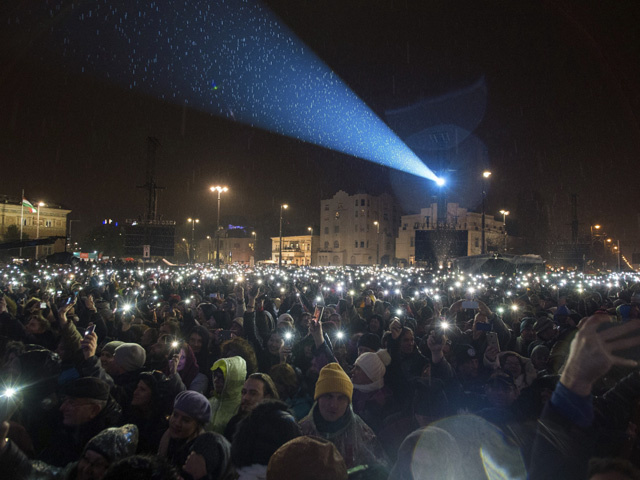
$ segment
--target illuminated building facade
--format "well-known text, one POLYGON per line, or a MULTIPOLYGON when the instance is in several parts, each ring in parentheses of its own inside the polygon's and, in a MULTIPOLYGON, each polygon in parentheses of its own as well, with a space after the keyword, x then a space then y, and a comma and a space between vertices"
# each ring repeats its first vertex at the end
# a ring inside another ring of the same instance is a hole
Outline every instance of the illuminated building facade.
POLYGON ((59 237, 50 244, 38 246, 38 257, 49 255, 53 253, 65 251, 65 247, 67 231, 67 217, 71 211, 57 205, 48 204, 42 207, 38 207, 39 213, 31 213, 28 208, 22 208, 20 202, 8 200, 6 197, 0 201, 0 237, 3 242, 19 240, 20 222, 22 216, 22 225, 23 239, 43 239, 49 237, 59 237), (16 231, 18 236, 14 238, 16 231))
POLYGON ((378 196, 364 194, 350 195, 343 191, 339 191, 331 199, 321 200, 321 225, 319 236, 318 265, 324 266, 389 264, 393 262, 395 249, 395 236, 399 223, 399 217, 393 196, 386 194, 378 196))
MULTIPOLYGON (((298 236, 290 236, 282 237, 282 265, 291 265, 304 266, 317 265, 317 258, 319 239, 319 235, 302 235, 298 236)), ((272 262, 277 264, 279 257, 279 248, 280 236, 275 237, 271 237, 272 245, 272 262)))
MULTIPOLYGON (((481 236, 482 214, 469 211, 455 203, 446 203, 446 214, 439 217, 438 204, 433 202, 430 207, 421 209, 420 213, 402 216, 396 242, 396 257, 401 263, 410 265, 422 261, 427 257, 435 257, 440 264, 450 258, 461 256, 481 254, 481 236)), ((496 220, 494 216, 486 215, 485 220, 485 234, 488 252, 502 251, 505 243, 505 232, 502 219, 496 220)))

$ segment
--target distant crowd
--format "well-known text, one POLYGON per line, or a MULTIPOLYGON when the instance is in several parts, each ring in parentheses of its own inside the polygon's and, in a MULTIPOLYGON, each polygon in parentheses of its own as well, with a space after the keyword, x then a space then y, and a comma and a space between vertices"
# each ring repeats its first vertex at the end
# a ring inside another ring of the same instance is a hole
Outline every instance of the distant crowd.
POLYGON ((287 480, 342 479, 640 479, 640 368, 640 274, 583 275, 575 272, 521 273, 501 276, 392 267, 312 267, 296 268, 213 266, 168 267, 118 263, 85 263, 74 266, 39 264, 2 266, 0 273, 0 477, 15 479, 43 478, 76 480, 129 479, 287 480))

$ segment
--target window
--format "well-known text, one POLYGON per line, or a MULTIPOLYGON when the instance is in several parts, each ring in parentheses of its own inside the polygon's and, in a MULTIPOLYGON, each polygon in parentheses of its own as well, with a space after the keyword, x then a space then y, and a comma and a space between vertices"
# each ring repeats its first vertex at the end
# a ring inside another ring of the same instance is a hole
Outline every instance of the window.
POLYGON ((324 227, 324 234, 329 234, 329 227, 324 227))
POLYGON ((47 227, 53 227, 53 221, 51 220, 45 220, 44 222, 44 226, 47 227))
POLYGON ((335 234, 339 233, 339 227, 340 229, 339 225, 335 225, 334 228, 334 233, 337 233, 335 234))
POLYGON ((335 213, 335 218, 336 220, 340 218, 340 213, 341 212, 337 211, 335 213))
POLYGON ((326 241, 324 243, 324 248, 327 249, 329 248, 329 243, 330 242, 326 241))
POLYGON ((479 247, 479 240, 480 239, 476 238, 474 244, 476 248, 479 247))
POLYGON ((337 248, 335 249, 339 248, 339 241, 334 241, 334 248, 337 248))
POLYGON ((408 224, 404 223, 406 224, 403 224, 403 228, 401 229, 406 230, 407 228, 408 224))
POLYGON ((355 248, 358 248, 358 241, 355 241, 355 248))
POLYGON ((328 203, 324 205, 324 210, 327 211, 329 210, 329 205, 328 203))
POLYGON ((365 199, 361 199, 361 201, 360 205, 363 206, 365 205, 365 199))
POLYGON ((355 207, 358 207, 359 203, 358 204, 358 199, 355 199, 355 207))
POLYGON ((420 224, 421 223, 417 222, 415 223, 414 224, 414 230, 416 230, 420 229, 420 224))
POLYGON ((365 243, 366 242, 362 241, 360 243, 360 248, 364 248, 365 247, 365 243))
POLYGON ((410 247, 414 247, 415 245, 415 237, 410 237, 410 247))

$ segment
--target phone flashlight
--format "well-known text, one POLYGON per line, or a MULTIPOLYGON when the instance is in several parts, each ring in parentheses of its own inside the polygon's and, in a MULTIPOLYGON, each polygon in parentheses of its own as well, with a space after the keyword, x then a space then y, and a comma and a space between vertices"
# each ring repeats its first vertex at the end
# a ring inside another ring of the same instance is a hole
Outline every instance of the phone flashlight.
POLYGON ((17 390, 16 389, 11 387, 7 387, 2 393, 0 396, 8 399, 12 398, 17 392, 17 390))
POLYGON ((336 334, 336 337, 341 340, 342 339, 343 339, 345 335, 344 336, 344 332, 340 331, 339 330, 336 334))
POLYGON ((294 335, 290 332, 286 332, 284 336, 286 340, 291 340, 293 336, 294 335))
POLYGON ((449 327, 449 323, 444 321, 440 323, 440 327, 444 330, 448 329, 449 327))
POLYGON ((172 341, 171 343, 171 347, 173 348, 177 348, 179 344, 179 342, 177 341, 172 341))

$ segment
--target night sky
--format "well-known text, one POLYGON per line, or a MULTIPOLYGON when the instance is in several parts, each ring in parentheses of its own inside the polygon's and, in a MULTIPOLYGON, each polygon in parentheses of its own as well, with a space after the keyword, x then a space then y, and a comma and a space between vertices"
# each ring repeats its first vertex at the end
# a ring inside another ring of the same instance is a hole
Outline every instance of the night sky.
POLYGON ((145 15, 137 16, 136 2, 4 1, 0 6, 0 193, 18 198, 23 187, 28 200, 61 204, 73 210, 74 228, 86 230, 104 218, 134 218, 145 212, 145 192, 134 187, 145 183, 146 137, 155 136, 161 144, 157 154, 157 183, 167 188, 159 194, 159 213, 183 226, 188 216, 201 218, 203 234, 215 225, 216 200, 207 187, 217 184, 228 185, 231 191, 223 196, 222 211, 225 222, 254 226, 262 238, 277 234, 278 204, 288 202, 289 233, 303 233, 308 225, 319 225, 320 201, 338 191, 396 194, 407 214, 428 203, 435 191, 434 182, 267 130, 303 130, 315 115, 307 107, 287 112, 286 103, 289 92, 312 91, 316 103, 326 102, 346 122, 331 133, 332 121, 308 127, 325 139, 356 126, 361 135, 347 135, 336 144, 375 145, 376 137, 341 109, 359 97, 375 114, 388 122, 387 112, 442 98, 459 98, 472 86, 482 85, 482 112, 461 103, 446 121, 472 129, 454 150, 423 160, 433 170, 446 163, 451 177, 446 196, 468 208, 480 208, 480 173, 487 167, 493 172, 487 198, 488 212, 510 209, 512 225, 525 235, 533 229, 547 230, 552 240, 570 240, 570 194, 578 194, 578 212, 583 234, 595 222, 621 241, 625 255, 639 248, 638 169, 640 146, 640 2, 576 0, 537 2, 469 1, 268 1, 260 4, 266 16, 255 16, 255 2, 143 2, 145 15), (238 54, 237 27, 256 34, 258 48, 238 54), (272 60, 287 66, 295 77, 268 70, 272 60), (285 110, 274 122, 262 122, 261 115, 285 110), (352 90, 336 95, 343 82, 352 90))

